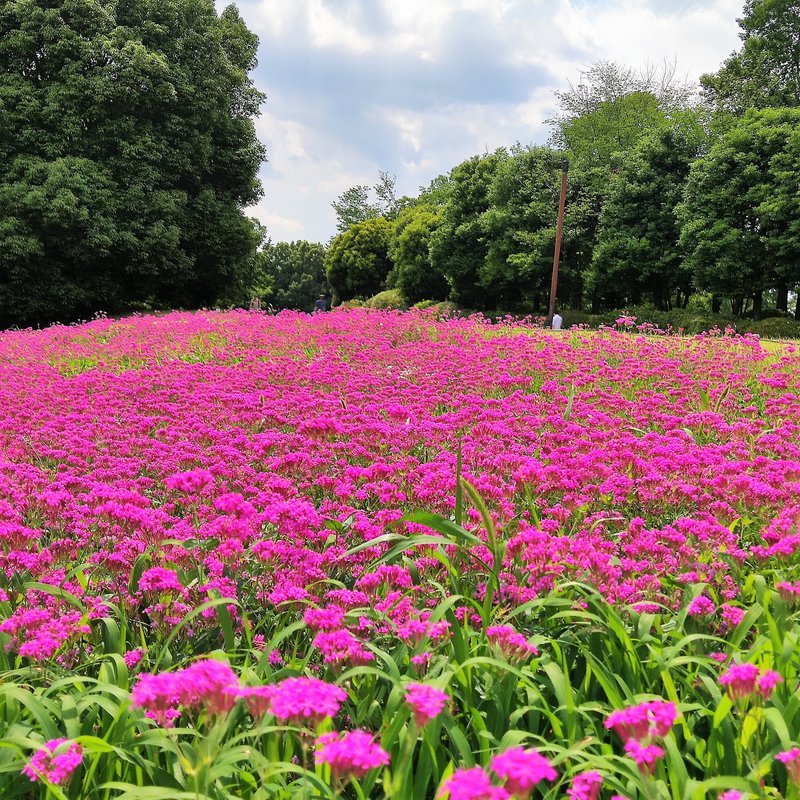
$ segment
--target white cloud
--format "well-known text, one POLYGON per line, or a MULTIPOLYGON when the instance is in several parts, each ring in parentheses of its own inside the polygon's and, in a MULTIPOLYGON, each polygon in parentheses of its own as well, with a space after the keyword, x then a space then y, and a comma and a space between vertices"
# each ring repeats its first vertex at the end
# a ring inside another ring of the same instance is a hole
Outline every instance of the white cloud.
POLYGON ((360 54, 366 53, 372 49, 373 43, 369 36, 365 36, 358 28, 357 24, 358 20, 352 13, 348 13, 346 6, 342 15, 342 6, 330 5, 322 0, 309 0, 307 21, 310 41, 313 46, 324 47, 342 48, 360 54))

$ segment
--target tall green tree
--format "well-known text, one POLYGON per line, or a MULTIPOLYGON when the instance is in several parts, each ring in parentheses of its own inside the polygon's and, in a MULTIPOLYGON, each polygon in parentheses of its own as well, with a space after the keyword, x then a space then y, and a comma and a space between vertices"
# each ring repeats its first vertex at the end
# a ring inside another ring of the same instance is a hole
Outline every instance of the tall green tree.
POLYGON ((558 138, 562 138, 571 157, 585 168, 608 167, 612 164, 614 157, 631 151, 641 140, 666 124, 667 116, 660 106, 657 96, 649 92, 631 92, 617 99, 600 102, 595 110, 565 123, 558 138))
POLYGON ((433 267, 430 256, 430 241, 441 220, 441 211, 428 205, 418 204, 402 210, 394 222, 394 230, 389 249, 389 256, 393 265, 389 280, 390 285, 400 289, 407 302, 411 304, 424 300, 445 300, 449 293, 449 286, 444 275, 433 267))
POLYGON ((255 137, 253 120, 263 99, 247 75, 255 67, 257 41, 232 5, 217 16, 212 0, 11 0, 0 5, 0 325, 67 321, 100 309, 114 313, 140 303, 195 307, 244 294, 252 277, 260 234, 241 210, 261 196, 257 173, 265 151, 255 137))
POLYGON ((754 318, 759 317, 764 291, 777 289, 780 306, 786 307, 787 293, 800 284, 800 193, 797 188, 797 176, 800 172, 800 109, 780 108, 750 111, 709 149, 708 154, 693 165, 679 212, 682 227, 680 240, 698 287, 731 298, 735 306, 741 307, 745 300, 752 297, 754 318))
POLYGON ((702 76, 701 83, 705 96, 719 110, 739 117, 749 108, 800 107, 800 3, 796 0, 747 0, 742 17, 738 20, 741 30, 742 48, 728 58, 717 72, 702 76))
POLYGON ((682 198, 691 165, 701 152, 706 136, 695 115, 686 114, 680 122, 660 130, 644 140, 624 159, 620 168, 612 177, 609 194, 602 211, 591 268, 587 278, 588 289, 607 307, 617 308, 648 301, 665 311, 674 303, 685 304, 691 292, 692 273, 682 262, 678 245, 680 230, 674 210, 682 198))
POLYGON ((457 166, 450 172, 449 193, 443 209, 441 223, 431 238, 430 250, 432 268, 445 276, 450 287, 450 298, 463 306, 480 309, 496 308, 498 295, 493 286, 487 287, 481 283, 480 275, 488 254, 488 245, 481 217, 491 206, 490 190, 496 169, 510 156, 503 148, 490 154, 471 158, 457 166))
POLYGON ((553 128, 551 144, 567 153, 571 161, 570 186, 562 260, 572 266, 574 276, 570 290, 573 306, 582 301, 584 290, 588 289, 593 311, 598 312, 610 299, 593 277, 591 268, 600 216, 616 175, 628 156, 644 140, 672 124, 671 120, 695 105, 694 88, 678 79, 676 64, 668 62, 638 70, 609 61, 598 61, 582 74, 579 81, 556 94, 560 109, 551 121, 553 128), (579 269, 585 281, 578 277, 579 269))
MULTIPOLYGON (((501 308, 534 311, 547 307, 564 155, 548 147, 514 147, 510 156, 500 164, 494 174, 489 193, 490 208, 481 215, 481 222, 487 244, 486 258, 478 273, 479 285, 498 299, 497 303, 501 308)), ((568 281, 568 276, 562 272, 562 278, 568 281)))
POLYGON ((328 294, 329 288, 324 266, 325 248, 322 244, 303 241, 267 243, 260 253, 259 274, 259 284, 268 288, 268 303, 277 309, 291 309, 312 312, 314 303, 321 294, 328 294))
POLYGON ((333 289, 335 302, 339 302, 357 298, 369 298, 384 289, 392 265, 389 256, 389 249, 393 228, 392 223, 382 217, 378 217, 353 224, 347 230, 335 237, 329 244, 324 262, 328 282, 333 289))

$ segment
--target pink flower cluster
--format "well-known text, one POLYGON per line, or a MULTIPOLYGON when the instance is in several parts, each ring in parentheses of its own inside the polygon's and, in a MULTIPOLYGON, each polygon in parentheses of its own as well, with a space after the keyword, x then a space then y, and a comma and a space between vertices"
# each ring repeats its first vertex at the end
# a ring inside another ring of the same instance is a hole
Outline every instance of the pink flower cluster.
POLYGON ((389 765, 389 755, 381 746, 375 743, 372 734, 358 729, 342 734, 332 733, 323 735, 317 740, 316 763, 326 763, 330 765, 333 776, 340 779, 353 777, 362 778, 369 770, 389 765))
POLYGON ((417 683, 411 683, 406 686, 405 701, 412 708, 415 723, 418 727, 423 727, 443 711, 449 700, 449 695, 445 692, 427 684, 417 683))
POLYGON ((597 771, 590 771, 577 775, 573 780, 571 786, 567 793, 570 800, 597 800, 602 786, 603 780, 602 776, 597 771))
POLYGON ((512 662, 521 662, 539 654, 535 645, 529 643, 527 639, 510 625, 497 625, 486 628, 486 635, 490 644, 501 652, 505 658, 512 662))
POLYGON ((667 735, 677 718, 678 712, 674 703, 661 700, 655 700, 613 711, 606 719, 604 724, 607 729, 613 729, 623 741, 626 754, 632 758, 643 773, 652 773, 659 758, 664 755, 664 750, 654 741, 667 735))
POLYGON ((789 750, 777 753, 776 759, 783 764, 787 771, 791 783, 800 788, 800 748, 794 747, 789 750))
POLYGON ((250 711, 256 718, 271 712, 279 721, 314 727, 321 719, 336 716, 347 695, 342 688, 315 678, 288 678, 274 685, 251 687, 242 686, 238 678, 228 665, 210 658, 177 671, 141 675, 131 693, 133 707, 145 708, 145 714, 167 728, 181 714, 180 710, 204 709, 211 716, 228 713, 240 698, 245 700, 250 711))
POLYGON ((33 782, 43 780, 51 784, 60 785, 67 782, 82 762, 83 754, 80 744, 61 738, 47 741, 32 757, 26 765, 22 768, 22 772, 33 782))
POLYGON ((479 767, 456 770, 452 776, 442 787, 439 796, 446 797, 450 800, 505 800, 510 797, 522 800, 531 796, 537 784, 543 781, 554 781, 558 775, 547 759, 534 750, 527 750, 520 747, 515 747, 494 756, 490 763, 491 769, 499 779, 502 785, 495 785, 488 774, 479 767))
POLYGON ((760 700, 768 700, 777 685, 783 682, 782 676, 773 670, 761 669, 753 663, 732 664, 719 678, 720 683, 727 688, 728 693, 733 701, 760 700))

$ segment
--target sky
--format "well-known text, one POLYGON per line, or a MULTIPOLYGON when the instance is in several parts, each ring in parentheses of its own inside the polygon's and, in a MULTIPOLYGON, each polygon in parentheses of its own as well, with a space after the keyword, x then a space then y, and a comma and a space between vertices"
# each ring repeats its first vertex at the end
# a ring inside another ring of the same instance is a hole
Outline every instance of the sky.
MULTIPOLYGON (((397 195, 412 195, 468 157, 513 144, 545 144, 551 131, 545 121, 558 109, 553 92, 580 81, 581 71, 601 58, 636 68, 675 62, 679 78, 695 83, 701 74, 714 71, 740 44, 737 21, 745 0, 236 0, 241 16, 260 39, 258 68, 252 73, 255 85, 268 95, 255 127, 269 154, 261 170, 264 198, 247 212, 265 224, 272 242, 302 239, 326 243, 336 232, 332 202, 348 188, 360 184, 375 185, 380 169, 396 176, 397 195)), ((218 11, 228 3, 217 0, 218 11)))

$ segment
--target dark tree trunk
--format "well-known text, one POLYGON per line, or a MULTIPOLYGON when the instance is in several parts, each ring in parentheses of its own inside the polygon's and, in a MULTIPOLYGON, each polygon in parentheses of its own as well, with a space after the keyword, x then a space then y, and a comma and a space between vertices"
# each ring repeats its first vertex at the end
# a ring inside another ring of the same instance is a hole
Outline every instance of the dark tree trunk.
POLYGON ((752 311, 753 320, 756 321, 760 320, 761 316, 763 301, 763 293, 760 291, 758 291, 753 294, 753 313, 752 311))
POLYGON ((721 312, 722 301, 722 297, 717 294, 713 294, 711 299, 712 305, 712 313, 717 314, 721 312))
POLYGON ((777 286, 776 308, 781 311, 788 312, 788 296, 789 292, 788 285, 782 284, 777 286))

